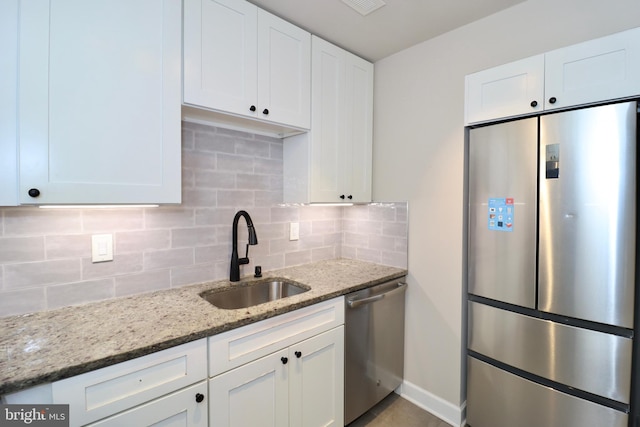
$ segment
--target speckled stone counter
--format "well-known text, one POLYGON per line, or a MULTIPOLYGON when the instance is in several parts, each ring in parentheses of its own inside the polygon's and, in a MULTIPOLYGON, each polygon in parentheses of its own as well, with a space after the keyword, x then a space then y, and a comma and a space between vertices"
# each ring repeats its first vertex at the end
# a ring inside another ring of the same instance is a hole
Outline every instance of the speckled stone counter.
POLYGON ((233 285, 227 281, 210 282, 186 287, 31 314, 0 318, 0 395, 37 385, 66 378, 219 333, 406 275, 406 270, 348 259, 337 259, 308 264, 265 273, 263 277, 283 277, 308 286, 310 290, 304 293, 245 309, 231 310, 217 309, 199 296, 201 292, 233 285))

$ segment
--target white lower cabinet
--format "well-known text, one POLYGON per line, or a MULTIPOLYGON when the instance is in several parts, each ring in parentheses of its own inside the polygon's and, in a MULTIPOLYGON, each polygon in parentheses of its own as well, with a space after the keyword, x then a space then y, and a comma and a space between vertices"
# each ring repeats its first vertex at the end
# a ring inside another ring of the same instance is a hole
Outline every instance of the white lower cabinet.
POLYGON ((214 336, 209 338, 209 391, 210 425, 218 427, 271 426, 313 427, 318 426, 342 426, 344 417, 344 297, 338 297, 214 336))
POLYGON ((261 426, 343 426, 344 326, 340 326, 210 379, 209 388, 210 425, 230 427, 261 426))
POLYGON ((298 427, 343 426, 344 414, 344 297, 338 297, 219 334, 51 383, 37 386, 0 397, 3 404, 69 404, 70 427, 85 426, 115 427, 128 426, 208 426, 293 426, 298 427))
POLYGON ((289 367, 289 426, 343 426, 344 410, 344 325, 332 330, 302 342, 289 348, 289 359, 291 363, 289 367))
POLYGON ((288 426, 289 409, 288 400, 288 366, 282 363, 280 359, 288 357, 287 349, 282 350, 210 379, 209 388, 210 426, 236 426, 240 427, 249 426, 288 426))
POLYGON ((69 404, 69 425, 73 427, 89 425, 94 426, 186 426, 193 427, 206 426, 208 421, 207 378, 207 338, 198 340, 51 383, 44 384, 3 396, 2 403, 13 404, 69 404))
POLYGON ((204 427, 208 425, 208 412, 206 396, 207 392, 207 384, 205 380, 199 383, 114 416, 89 425, 95 427, 150 426, 175 427, 204 427))

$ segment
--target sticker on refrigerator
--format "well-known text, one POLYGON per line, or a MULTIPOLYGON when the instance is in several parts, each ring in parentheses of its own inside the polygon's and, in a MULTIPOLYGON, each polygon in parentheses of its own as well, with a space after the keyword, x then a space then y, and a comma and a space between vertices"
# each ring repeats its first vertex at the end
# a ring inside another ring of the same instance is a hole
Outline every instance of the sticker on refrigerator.
POLYGON ((488 226, 489 230, 511 232, 513 231, 514 215, 515 211, 514 206, 514 198, 490 198, 488 202, 488 226))

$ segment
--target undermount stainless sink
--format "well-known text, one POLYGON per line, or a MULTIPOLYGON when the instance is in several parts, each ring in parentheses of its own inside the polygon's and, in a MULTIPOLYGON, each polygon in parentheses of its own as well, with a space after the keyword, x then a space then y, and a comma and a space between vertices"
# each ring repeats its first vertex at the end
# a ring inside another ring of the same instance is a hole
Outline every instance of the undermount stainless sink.
POLYGON ((246 308, 295 295, 306 292, 309 288, 299 283, 287 279, 279 278, 267 278, 261 280, 235 283, 231 287, 220 290, 212 290, 200 294, 201 297, 216 307, 223 309, 235 309, 246 308))

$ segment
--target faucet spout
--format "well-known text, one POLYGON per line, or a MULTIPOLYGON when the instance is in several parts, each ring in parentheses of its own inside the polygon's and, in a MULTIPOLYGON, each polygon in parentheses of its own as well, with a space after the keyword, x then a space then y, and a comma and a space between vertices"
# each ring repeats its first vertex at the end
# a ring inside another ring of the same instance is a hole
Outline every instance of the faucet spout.
POLYGON ((233 221, 232 249, 230 272, 230 282, 240 281, 240 265, 247 264, 249 263, 248 253, 249 249, 249 245, 257 245, 258 241, 256 232, 250 216, 246 211, 241 210, 236 213, 233 221), (248 243, 246 247, 246 252, 245 257, 239 259, 238 250, 238 224, 240 217, 244 217, 248 230, 248 243))

